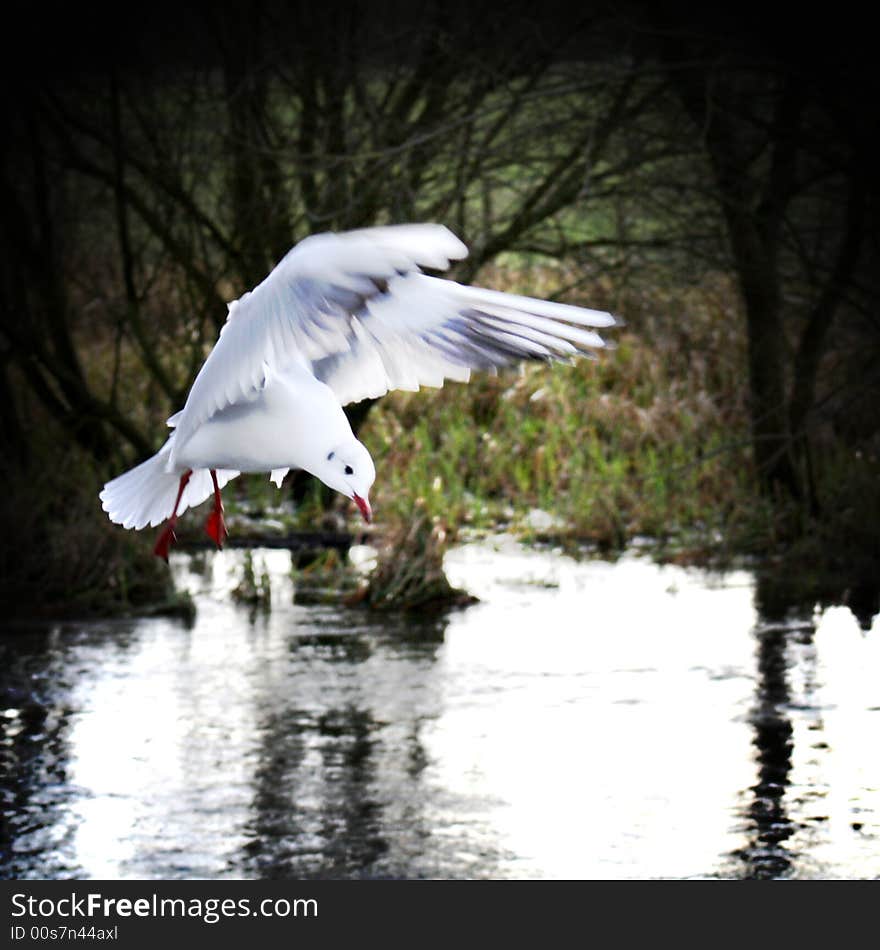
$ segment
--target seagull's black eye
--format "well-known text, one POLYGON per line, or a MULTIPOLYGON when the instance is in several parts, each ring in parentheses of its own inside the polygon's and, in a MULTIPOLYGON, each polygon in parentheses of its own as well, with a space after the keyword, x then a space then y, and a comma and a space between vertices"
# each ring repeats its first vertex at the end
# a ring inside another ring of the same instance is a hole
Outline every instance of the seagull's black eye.
POLYGON ((347 475, 352 475, 353 473, 353 469, 350 465, 346 465, 344 469, 344 473, 347 475))
POLYGON ((336 452, 332 451, 328 454, 327 458, 328 462, 334 458, 335 453, 336 452))

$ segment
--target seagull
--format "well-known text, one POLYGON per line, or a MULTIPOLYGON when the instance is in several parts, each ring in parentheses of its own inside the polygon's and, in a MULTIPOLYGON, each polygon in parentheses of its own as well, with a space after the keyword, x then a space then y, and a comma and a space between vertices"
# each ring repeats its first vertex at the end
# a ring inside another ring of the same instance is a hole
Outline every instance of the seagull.
POLYGON ((424 273, 422 268, 438 271, 467 256, 467 247, 442 224, 408 224, 312 235, 298 242, 259 285, 230 304, 219 338, 196 376, 183 409, 168 419, 171 435, 155 455, 104 485, 99 497, 112 522, 133 530, 165 523, 153 552, 167 561, 180 515, 213 495, 213 506, 204 527, 219 549, 228 535, 223 515, 221 488, 241 473, 268 473, 278 488, 289 469, 303 469, 353 501, 368 524, 373 519, 369 495, 376 473, 369 451, 354 435, 342 406, 398 389, 414 391, 423 386, 441 387, 445 380, 468 382, 472 371, 492 371, 525 360, 569 360, 607 345, 594 329, 612 327, 618 322, 610 313, 465 285, 424 273))

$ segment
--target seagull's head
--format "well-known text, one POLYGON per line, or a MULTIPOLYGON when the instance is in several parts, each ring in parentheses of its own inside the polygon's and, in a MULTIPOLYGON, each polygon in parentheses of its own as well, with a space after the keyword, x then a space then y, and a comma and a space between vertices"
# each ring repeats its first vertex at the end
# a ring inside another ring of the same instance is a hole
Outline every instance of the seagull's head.
POLYGON ((365 521, 369 523, 373 519, 369 499, 369 491, 375 479, 375 468, 372 458, 364 445, 353 436, 349 440, 328 450, 320 472, 315 473, 331 488, 354 500, 365 521))

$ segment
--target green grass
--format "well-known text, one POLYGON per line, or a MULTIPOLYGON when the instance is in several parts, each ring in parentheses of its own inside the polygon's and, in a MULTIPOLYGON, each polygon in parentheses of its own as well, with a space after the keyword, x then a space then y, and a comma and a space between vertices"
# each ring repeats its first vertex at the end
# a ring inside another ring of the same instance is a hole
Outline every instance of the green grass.
MULTIPOLYGON (((652 338, 646 333, 623 329, 605 332, 616 348, 602 352, 597 360, 580 360, 570 365, 531 365, 493 375, 476 375, 468 385, 448 384, 440 390, 390 394, 374 408, 361 435, 375 457, 378 475, 373 498, 378 524, 405 519, 417 504, 453 534, 466 524, 480 530, 508 522, 525 536, 534 535, 526 520, 530 509, 542 508, 565 526, 554 534, 614 550, 638 535, 703 551, 719 547, 721 537, 750 548, 758 542, 764 515, 755 508, 756 489, 749 460, 748 423, 742 399, 744 346, 731 329, 737 322, 711 306, 714 298, 693 294, 667 303, 686 312, 680 337, 652 338)), ((534 288, 508 283, 505 289, 534 293, 534 288)))

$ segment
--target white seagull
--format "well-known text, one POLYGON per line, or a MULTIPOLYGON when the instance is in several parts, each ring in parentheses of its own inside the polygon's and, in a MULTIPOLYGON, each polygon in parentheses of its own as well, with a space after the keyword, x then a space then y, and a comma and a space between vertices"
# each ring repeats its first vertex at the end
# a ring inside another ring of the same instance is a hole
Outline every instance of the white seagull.
POLYGON ((278 487, 289 469, 303 469, 355 502, 367 523, 372 520, 369 492, 375 478, 375 467, 367 448, 355 437, 341 406, 398 389, 416 390, 423 385, 440 387, 446 379, 467 382, 472 370, 494 370, 518 361, 568 359, 606 344, 591 328, 611 327, 618 321, 609 313, 468 286, 424 274, 420 266, 440 270, 467 256, 467 247, 443 225, 413 224, 313 235, 299 242, 257 287, 229 305, 228 317, 216 344, 195 379, 183 409, 167 420, 173 431, 156 455, 106 484, 99 497, 112 522, 135 529, 167 523, 155 546, 155 555, 167 559, 179 515, 213 495, 214 505, 205 528, 219 548, 227 535, 220 490, 241 472, 267 472, 278 487))

